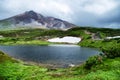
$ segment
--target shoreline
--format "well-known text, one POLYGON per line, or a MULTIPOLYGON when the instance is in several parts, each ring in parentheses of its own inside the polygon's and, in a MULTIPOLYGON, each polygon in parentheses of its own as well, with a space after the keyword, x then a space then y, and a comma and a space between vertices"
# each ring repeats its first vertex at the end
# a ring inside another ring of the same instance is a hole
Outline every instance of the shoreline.
MULTIPOLYGON (((57 64, 59 63, 54 64, 46 63, 42 63, 30 61, 20 59, 16 59, 17 58, 11 57, 13 58, 19 61, 25 63, 23 64, 31 65, 35 65, 48 68, 71 68, 70 67, 71 64, 57 64), (62 67, 60 67, 60 66, 61 66, 62 67)), ((63 46, 68 47, 80 47, 80 45, 76 44, 78 45, 74 44, 51 44, 47 45, 43 45, 46 46, 55 46, 59 47, 63 46)), ((44 46, 42 45, 35 45, 29 44, 31 45, 26 44, 28 45, 24 44, 25 45, 21 44, 23 45, 0 45, 1 46, 31 46, 29 45, 36 46, 44 46)), ((78 63, 80 64, 72 64, 72 65, 76 67, 85 63, 85 61, 83 62, 78 63)), ((95 47, 95 49, 96 49, 96 48, 95 47)), ((72 66, 71 65, 71 67, 72 67, 72 66)))

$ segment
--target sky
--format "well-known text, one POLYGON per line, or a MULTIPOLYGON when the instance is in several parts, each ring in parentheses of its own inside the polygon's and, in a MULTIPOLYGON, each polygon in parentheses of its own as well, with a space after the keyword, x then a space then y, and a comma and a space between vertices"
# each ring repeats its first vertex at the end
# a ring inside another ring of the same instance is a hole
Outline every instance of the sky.
POLYGON ((54 17, 59 18, 72 23, 79 26, 91 26, 95 27, 112 28, 120 28, 120 0, 0 0, 0 20, 23 13, 26 11, 28 11, 32 10, 41 14, 45 16, 50 16, 54 17))

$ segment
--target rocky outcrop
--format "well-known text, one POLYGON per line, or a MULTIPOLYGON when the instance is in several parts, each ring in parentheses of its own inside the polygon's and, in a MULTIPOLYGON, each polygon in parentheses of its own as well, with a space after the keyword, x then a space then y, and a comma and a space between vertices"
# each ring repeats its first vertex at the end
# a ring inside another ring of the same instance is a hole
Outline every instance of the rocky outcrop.
POLYGON ((99 32, 92 34, 92 39, 95 40, 101 40, 102 38, 99 32))

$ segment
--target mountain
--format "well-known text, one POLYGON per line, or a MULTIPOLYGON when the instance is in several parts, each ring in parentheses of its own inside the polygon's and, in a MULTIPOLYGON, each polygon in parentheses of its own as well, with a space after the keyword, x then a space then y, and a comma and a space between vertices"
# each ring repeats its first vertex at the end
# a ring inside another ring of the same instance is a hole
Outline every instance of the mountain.
POLYGON ((9 29, 24 28, 38 28, 53 29, 58 29, 65 30, 75 27, 75 25, 66 21, 56 18, 52 17, 46 17, 41 14, 37 13, 33 11, 28 11, 22 14, 17 15, 3 20, 0 20, 0 29, 9 29))

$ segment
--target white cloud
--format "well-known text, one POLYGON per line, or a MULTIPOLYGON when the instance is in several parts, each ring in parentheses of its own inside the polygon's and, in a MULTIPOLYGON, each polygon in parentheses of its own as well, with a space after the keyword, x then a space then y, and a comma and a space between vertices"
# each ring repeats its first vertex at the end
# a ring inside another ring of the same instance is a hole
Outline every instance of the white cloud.
POLYGON ((95 14, 103 14, 113 9, 117 6, 117 2, 114 0, 4 0, 2 3, 4 4, 4 8, 10 11, 11 12, 15 12, 13 13, 17 12, 16 13, 28 10, 36 10, 34 11, 45 13, 46 11, 46 13, 50 12, 48 13, 55 15, 57 14, 58 16, 56 17, 69 17, 68 15, 74 14, 73 13, 77 8, 79 11, 83 11, 81 10, 85 11, 95 14))
POLYGON ((5 10, 8 10, 9 14, 13 14, 13 15, 21 13, 25 11, 32 10, 33 10, 42 14, 49 15, 47 16, 52 16, 68 20, 72 19, 70 18, 70 14, 73 14, 73 11, 71 10, 71 6, 67 3, 62 0, 63 1, 57 0, 50 0, 52 1, 48 0, 50 1, 46 0, 5 0, 1 3, 3 3, 3 6, 5 10))

